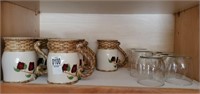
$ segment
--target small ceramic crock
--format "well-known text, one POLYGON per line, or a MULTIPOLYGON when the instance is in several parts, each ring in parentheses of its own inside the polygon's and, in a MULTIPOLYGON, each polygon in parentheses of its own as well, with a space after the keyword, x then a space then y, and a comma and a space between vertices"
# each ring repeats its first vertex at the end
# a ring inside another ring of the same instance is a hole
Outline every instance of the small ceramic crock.
POLYGON ((118 40, 97 40, 98 42, 97 58, 97 70, 101 71, 108 72, 116 71, 119 67, 123 67, 126 63, 127 58, 128 58, 125 52, 119 47, 120 43, 118 40), (123 60, 120 60, 119 57, 119 51, 123 56, 123 60))

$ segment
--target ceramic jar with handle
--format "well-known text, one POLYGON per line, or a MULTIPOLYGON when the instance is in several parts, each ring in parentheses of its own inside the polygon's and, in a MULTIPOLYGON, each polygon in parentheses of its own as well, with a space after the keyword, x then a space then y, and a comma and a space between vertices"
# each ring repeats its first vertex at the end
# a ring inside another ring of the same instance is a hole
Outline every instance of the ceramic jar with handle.
MULTIPOLYGON (((80 43, 80 40, 59 39, 48 39, 48 43, 47 44, 49 51, 48 56, 43 53, 38 47, 36 47, 37 51, 46 58, 47 58, 47 63, 48 83, 57 84, 71 84, 76 83, 79 79, 80 78, 85 78, 89 76, 93 73, 94 69, 95 61, 94 57, 90 54, 86 53, 89 52, 83 45, 83 43, 80 43), (80 57, 79 58, 79 53, 81 53, 86 59, 90 61, 90 70, 84 71, 84 67, 83 67, 79 65, 79 61, 80 57)), ((39 46, 40 44, 39 40, 35 45, 39 46)))
POLYGON ((37 57, 37 55, 34 49, 34 42, 36 41, 35 38, 29 38, 25 37, 21 38, 17 37, 6 37, 4 38, 5 46, 4 51, 2 57, 2 61, 3 77, 3 81, 6 82, 28 82, 35 79, 35 76, 34 71, 36 67, 37 57))
POLYGON ((107 72, 116 71, 119 67, 123 67, 126 63, 127 58, 128 58, 125 52, 119 47, 120 43, 118 40, 97 40, 98 44, 97 57, 97 70, 107 72), (120 60, 119 57, 120 52, 123 56, 123 60, 120 60))

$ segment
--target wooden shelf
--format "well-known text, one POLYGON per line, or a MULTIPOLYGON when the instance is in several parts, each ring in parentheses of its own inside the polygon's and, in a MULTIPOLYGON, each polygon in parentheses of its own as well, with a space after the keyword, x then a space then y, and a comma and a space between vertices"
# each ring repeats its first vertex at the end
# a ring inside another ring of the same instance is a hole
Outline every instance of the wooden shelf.
POLYGON ((92 76, 87 79, 83 80, 81 80, 75 84, 73 85, 69 85, 51 84, 47 84, 47 77, 45 76, 40 77, 34 81, 25 84, 9 83, 1 83, 2 91, 3 92, 9 93, 13 92, 18 93, 48 93, 46 92, 53 93, 61 93, 61 92, 65 93, 69 92, 74 93, 81 93, 85 92, 90 93, 103 93, 108 92, 112 93, 116 92, 121 93, 127 92, 128 93, 165 93, 163 92, 172 93, 197 93, 199 92, 198 87, 199 87, 199 83, 195 81, 192 82, 194 83, 190 86, 178 86, 166 83, 165 84, 164 86, 157 88, 147 87, 137 84, 136 79, 131 77, 129 74, 129 72, 126 68, 122 68, 115 72, 103 72, 95 71, 92 76))
POLYGON ((199 4, 199 1, 192 0, 190 1, 186 1, 166 0, 123 0, 81 0, 77 0, 55 1, 45 1, 41 0, 40 3, 40 9, 41 13, 73 13, 92 14, 171 14, 190 8, 199 4))
MULTIPOLYGON (((196 58, 191 67, 190 73, 191 77, 198 79, 199 71, 199 52, 196 48, 200 47, 195 45, 200 43, 195 39, 200 37, 196 36, 194 40, 184 41, 192 35, 198 35, 199 35, 199 7, 194 7, 199 4, 199 0, 184 1, 162 0, 152 2, 147 0, 83 0, 72 0, 60 1, 52 2, 56 0, 49 1, 43 0, 37 0, 41 2, 30 3, 32 2, 12 2, 12 5, 7 2, 1 5, 2 7, 2 29, 1 33, 3 37, 8 36, 35 36, 39 37, 41 33, 39 29, 40 23, 39 16, 41 15, 36 15, 35 10, 39 10, 43 13, 64 13, 68 14, 72 13, 79 14, 139 14, 172 14, 186 9, 188 10, 176 15, 175 16, 175 35, 176 33, 175 40, 175 52, 186 55, 192 56, 196 58), (190 47, 196 47, 195 49, 190 47), (186 42, 185 44, 181 42, 186 42), (186 48, 188 47, 191 49, 186 48), (184 31, 190 31, 188 32, 184 31), (196 40, 196 42, 193 41, 196 40)), ((199 83, 194 81, 193 85, 184 87, 172 85, 167 83, 163 86, 159 88, 145 87, 140 85, 136 83, 135 79, 129 76, 129 72, 125 69, 121 69, 116 72, 107 73, 95 71, 91 77, 85 80, 81 80, 77 83, 73 85, 67 85, 47 84, 47 77, 40 77, 36 80, 29 83, 24 84, 16 83, 1 83, 1 93, 69 93, 67 92, 76 93, 81 93, 85 92, 92 93, 152 93, 195 93, 199 94, 199 83)), ((112 24, 107 26, 111 29, 112 24)), ((64 24, 64 27, 69 26, 64 24)), ((98 28, 93 30, 99 30, 98 28)), ((126 18, 125 20, 121 22, 125 22, 126 18)), ((7 0, 5 1, 11 1, 7 0)))

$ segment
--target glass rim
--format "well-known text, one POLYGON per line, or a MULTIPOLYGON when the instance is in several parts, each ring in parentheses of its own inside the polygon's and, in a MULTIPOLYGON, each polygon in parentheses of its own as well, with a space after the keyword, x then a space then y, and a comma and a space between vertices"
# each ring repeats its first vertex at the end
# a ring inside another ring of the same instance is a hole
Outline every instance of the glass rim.
POLYGON ((152 51, 146 50, 137 50, 134 52, 149 52, 154 53, 152 51))
POLYGON ((148 50, 145 48, 130 48, 130 50, 137 50, 135 51, 140 50, 148 50))
POLYGON ((144 58, 151 59, 162 59, 164 57, 160 56, 140 56, 140 58, 144 58))
POLYGON ((193 57, 188 56, 184 56, 174 55, 170 55, 166 57, 178 58, 182 58, 191 59, 193 57))

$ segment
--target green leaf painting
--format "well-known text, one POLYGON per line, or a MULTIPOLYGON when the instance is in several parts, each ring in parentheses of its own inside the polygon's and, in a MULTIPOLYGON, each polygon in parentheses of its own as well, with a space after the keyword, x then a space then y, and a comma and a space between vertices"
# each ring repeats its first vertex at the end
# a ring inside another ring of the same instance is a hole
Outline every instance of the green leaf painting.
POLYGON ((112 61, 108 59, 109 63, 112 63, 112 61))
POLYGON ((24 69, 28 68, 27 67, 27 64, 24 64, 24 69))
POLYGON ((31 76, 31 74, 26 75, 27 78, 30 78, 31 76))
POLYGON ((71 69, 70 65, 69 64, 67 70, 69 73, 71 69))
POLYGON ((69 80, 71 80, 75 77, 72 76, 67 76, 69 80))
POLYGON ((81 80, 81 78, 82 77, 78 76, 78 80, 81 80))
POLYGON ((16 68, 13 69, 17 72, 20 72, 20 70, 16 68))

